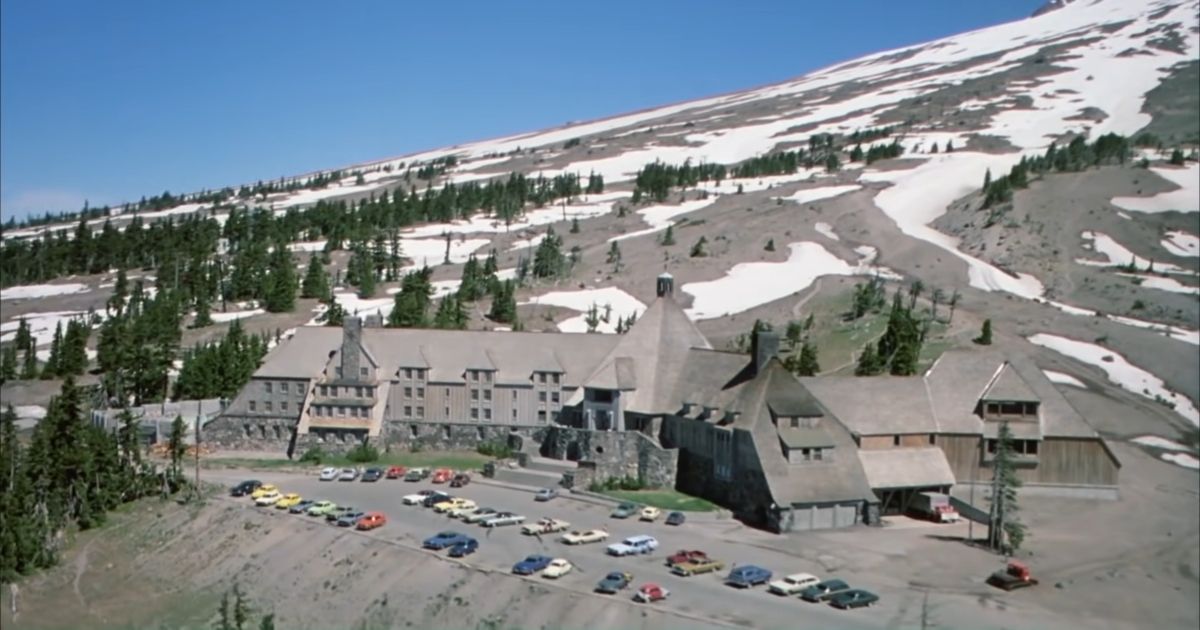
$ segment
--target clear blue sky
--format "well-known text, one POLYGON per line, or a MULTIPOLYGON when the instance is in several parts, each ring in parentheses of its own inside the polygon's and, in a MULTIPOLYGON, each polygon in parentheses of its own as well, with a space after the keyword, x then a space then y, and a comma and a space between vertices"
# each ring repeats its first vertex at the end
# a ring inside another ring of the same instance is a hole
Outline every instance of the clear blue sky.
POLYGON ((93 206, 131 200, 168 190, 178 193, 273 178, 591 118, 775 82, 848 58, 1028 16, 1043 0, 974 1, 946 0, 745 1, 737 3, 702 0, 455 2, 116 1, 0 0, 0 205, 4 218, 49 210, 77 210, 87 198, 93 206))

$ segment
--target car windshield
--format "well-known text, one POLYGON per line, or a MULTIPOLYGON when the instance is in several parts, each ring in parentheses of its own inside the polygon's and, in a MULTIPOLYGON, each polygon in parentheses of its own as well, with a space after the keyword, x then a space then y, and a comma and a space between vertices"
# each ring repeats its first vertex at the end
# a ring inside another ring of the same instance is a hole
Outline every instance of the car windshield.
POLYGON ((534 563, 536 563, 540 561, 540 557, 538 556, 530 556, 526 558, 525 562, 534 563))

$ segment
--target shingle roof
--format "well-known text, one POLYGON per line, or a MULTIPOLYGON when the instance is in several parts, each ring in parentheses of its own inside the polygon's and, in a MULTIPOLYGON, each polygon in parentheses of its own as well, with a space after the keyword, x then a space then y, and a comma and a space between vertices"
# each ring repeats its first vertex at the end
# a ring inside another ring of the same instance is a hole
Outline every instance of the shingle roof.
POLYGON ((1010 363, 1006 361, 989 384, 981 396, 980 400, 993 401, 1024 402, 1039 402, 1040 398, 1035 394, 1010 363))
POLYGON ((877 489, 934 487, 954 485, 956 480, 942 450, 937 447, 921 447, 874 450, 859 450, 858 457, 871 487, 877 489))
POLYGON ((923 382, 920 378, 883 376, 871 377, 830 376, 806 378, 800 380, 824 407, 856 435, 870 435, 936 432, 937 427, 923 382))
POLYGON ((789 425, 778 427, 778 434, 783 444, 789 448, 829 448, 834 446, 834 441, 823 427, 800 427, 794 428, 789 425))

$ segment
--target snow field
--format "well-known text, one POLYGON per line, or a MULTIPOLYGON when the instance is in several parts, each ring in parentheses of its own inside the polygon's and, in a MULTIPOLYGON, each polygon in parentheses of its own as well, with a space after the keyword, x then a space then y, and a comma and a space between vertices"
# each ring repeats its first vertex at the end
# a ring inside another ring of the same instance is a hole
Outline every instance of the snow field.
POLYGON ((62 284, 44 284, 17 286, 0 289, 0 300, 36 299, 60 295, 64 295, 88 292, 90 289, 86 285, 78 283, 66 283, 62 284))
MULTIPOLYGON (((447 243, 445 239, 406 239, 400 239, 402 255, 412 260, 415 267, 434 266, 441 264, 446 260, 447 252, 447 243)), ((465 263, 475 251, 491 243, 490 239, 471 239, 451 238, 449 246, 449 263, 454 264, 465 263)))
POLYGON ((1200 470, 1200 460, 1192 455, 1184 453, 1164 453, 1160 455, 1161 459, 1192 470, 1200 470))
POLYGON ((1200 212, 1200 163, 1191 162, 1185 168, 1152 168, 1151 171, 1178 186, 1178 189, 1148 197, 1117 197, 1112 199, 1113 204, 1126 210, 1147 213, 1155 213, 1171 211, 1190 212, 1200 212))
POLYGON ((677 205, 652 205, 636 211, 650 227, 646 229, 636 231, 609 238, 607 242, 619 241, 642 236, 666 230, 674 221, 676 217, 696 211, 715 203, 716 199, 703 199, 689 200, 677 205))
POLYGON ((1107 261, 1100 261, 1085 259, 1076 259, 1076 263, 1087 266, 1110 267, 1132 263, 1140 270, 1147 269, 1153 263, 1153 270, 1157 272, 1183 274, 1192 273, 1173 264, 1153 261, 1138 256, 1104 233, 1089 231, 1085 231, 1081 234, 1081 238, 1092 243, 1092 247, 1095 252, 1107 258, 1107 261))
POLYGON ((859 185, 856 184, 852 185, 846 185, 812 188, 799 190, 790 195, 779 197, 784 200, 791 201, 801 204, 809 203, 825 199, 836 197, 863 188, 859 185))
POLYGON ((596 332, 607 333, 615 333, 617 323, 620 318, 627 318, 631 315, 640 316, 645 310, 646 306, 631 295, 616 287, 604 287, 604 288, 551 292, 520 303, 522 305, 549 305, 572 309, 582 313, 558 323, 559 330, 563 332, 576 333, 584 333, 588 331, 586 320, 587 312, 595 305, 603 318, 607 306, 612 308, 607 322, 602 320, 596 328, 596 332))
POLYGON ((516 231, 574 218, 585 219, 602 216, 611 212, 615 201, 630 197, 630 192, 610 192, 585 196, 585 200, 570 204, 549 206, 529 211, 519 220, 513 222, 507 226, 501 221, 491 216, 480 214, 468 220, 426 225, 412 228, 403 232, 406 238, 418 238, 439 237, 446 233, 455 234, 496 233, 516 231))
POLYGON ((786 262, 754 262, 737 264, 722 278, 704 282, 688 283, 681 289, 694 297, 693 306, 686 312, 692 320, 710 319, 740 312, 791 295, 808 287, 821 275, 867 275, 875 273, 896 275, 885 269, 876 269, 870 265, 875 253, 874 249, 859 251, 865 257, 856 265, 852 265, 835 256, 818 243, 804 241, 789 244, 790 254, 786 262))
POLYGON ((1093 344, 1051 334, 1039 333, 1027 338, 1030 342, 1050 349, 1104 371, 1110 381, 1129 391, 1150 399, 1161 399, 1173 404, 1175 412, 1195 425, 1200 426, 1200 412, 1187 397, 1169 390, 1161 379, 1149 372, 1128 362, 1122 355, 1106 348, 1093 344))
POLYGON ((1200 294, 1200 287, 1185 285, 1174 279, 1150 275, 1123 273, 1119 273, 1116 275, 1138 279, 1139 285, 1143 287, 1177 293, 1190 294, 1195 295, 1200 294))
POLYGON ((70 320, 86 318, 88 314, 84 311, 58 311, 52 312, 30 313, 0 324, 0 342, 5 342, 15 339, 20 319, 25 319, 36 346, 48 345, 52 342, 56 328, 61 323, 65 335, 67 325, 70 320))
POLYGON ((1141 445, 1159 449, 1177 451, 1190 451, 1190 448, 1177 442, 1173 441, 1157 436, 1140 436, 1130 440, 1130 442, 1141 445))
POLYGON ((1182 257, 1200 257, 1200 237, 1181 231, 1169 231, 1162 240, 1161 244, 1167 251, 1174 255, 1182 257))

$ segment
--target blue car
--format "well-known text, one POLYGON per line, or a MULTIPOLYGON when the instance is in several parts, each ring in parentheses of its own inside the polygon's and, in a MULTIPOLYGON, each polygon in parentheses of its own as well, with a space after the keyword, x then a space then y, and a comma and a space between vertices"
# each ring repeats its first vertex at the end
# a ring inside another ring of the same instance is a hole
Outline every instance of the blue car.
POLYGON ((766 569, 753 565, 743 565, 737 567, 732 570, 726 579, 726 584, 742 588, 747 588, 759 584, 764 584, 770 581, 772 576, 772 572, 766 569))
POLYGON ((479 547, 479 543, 476 539, 468 537, 466 540, 462 540, 450 548, 449 556, 457 558, 464 557, 474 553, 479 547))
POLYGON ((542 555, 530 555, 513 566, 512 572, 519 575, 531 575, 545 569, 551 563, 552 558, 542 555))
POLYGON ((451 531, 444 531, 424 540, 423 547, 427 549, 441 550, 472 539, 467 535, 451 531))

